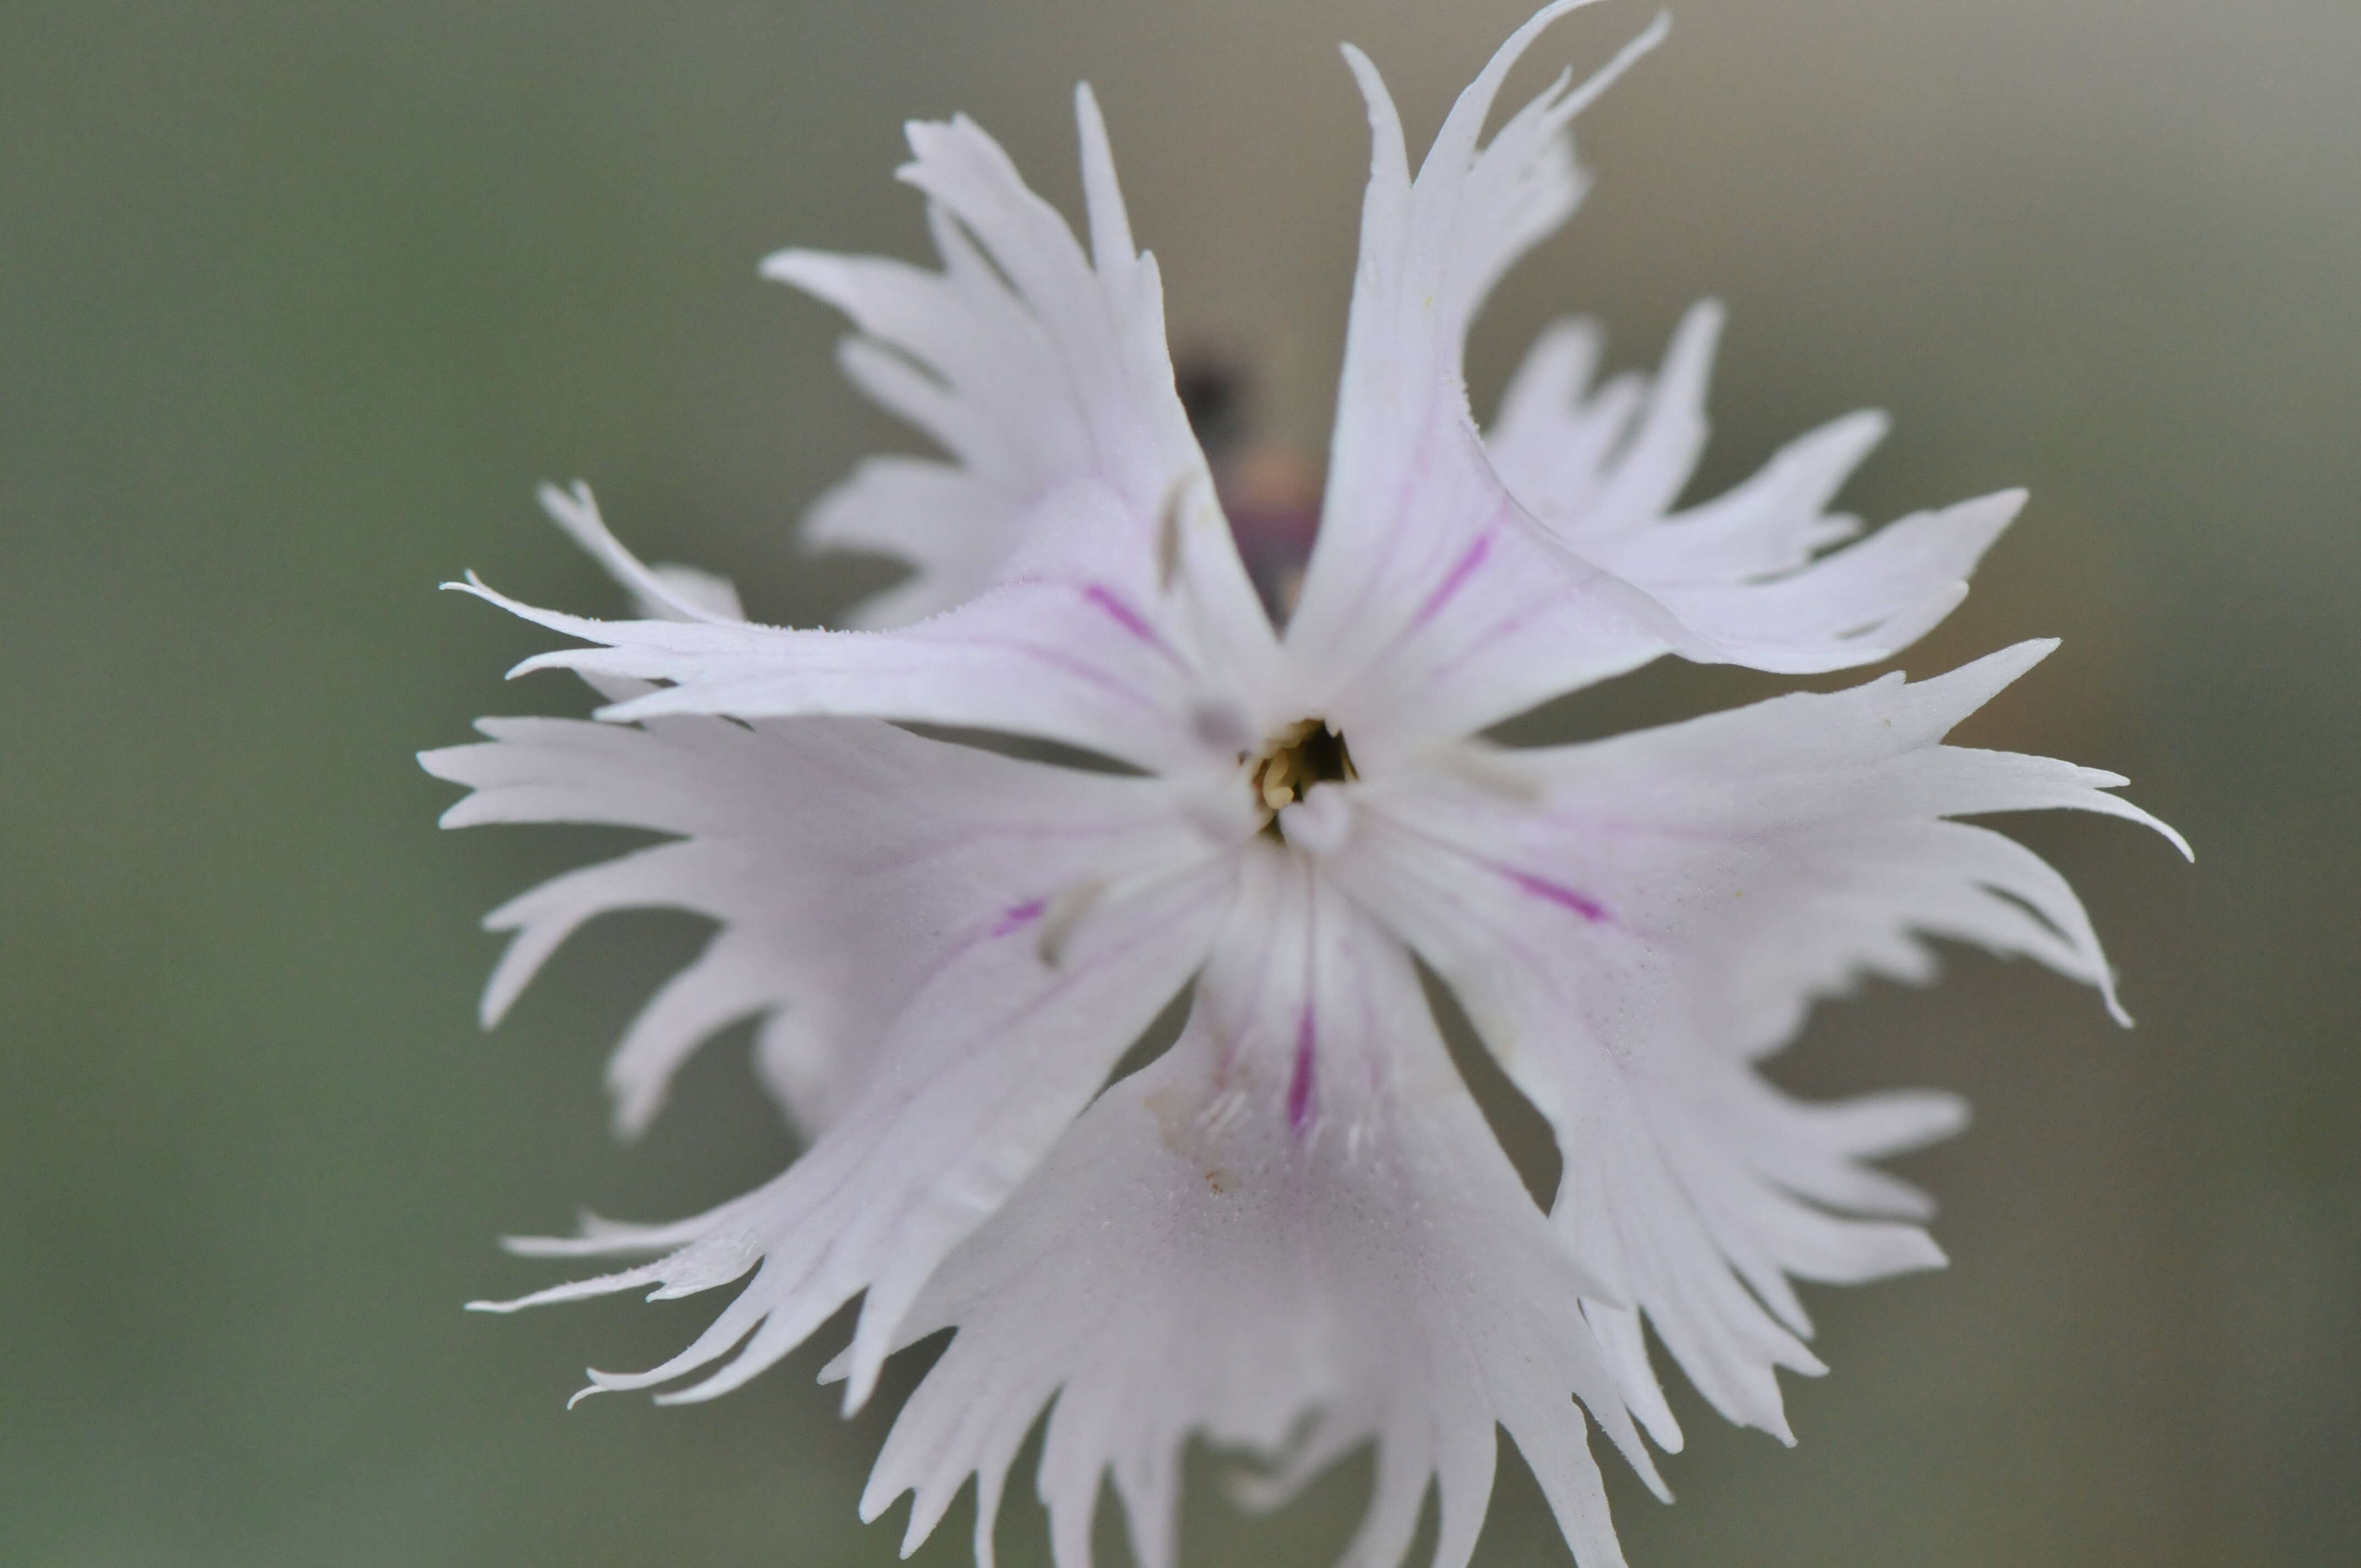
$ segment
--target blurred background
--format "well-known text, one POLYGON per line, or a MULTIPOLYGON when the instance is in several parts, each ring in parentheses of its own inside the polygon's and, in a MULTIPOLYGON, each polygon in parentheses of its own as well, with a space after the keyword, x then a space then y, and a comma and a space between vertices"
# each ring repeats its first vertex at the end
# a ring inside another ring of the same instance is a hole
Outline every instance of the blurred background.
MULTIPOLYGON (((1099 87, 1141 237, 1164 260, 1176 341, 1244 367, 1254 431, 1317 455, 1339 353, 1366 135, 1337 40, 1371 50, 1422 142, 1528 2, 617 5, 346 3, 0 6, 0 621, 17 696, 0 758, 0 1562, 31 1564, 889 1563, 904 1510, 864 1529, 854 1504, 900 1387, 844 1425, 810 1350, 720 1404, 664 1411, 628 1396, 562 1409, 583 1365, 644 1365, 681 1344, 711 1304, 608 1301, 497 1321, 458 1308, 555 1277, 495 1250, 498 1233, 565 1229, 577 1209, 664 1218, 741 1190, 794 1153, 732 1036, 707 1052, 642 1144, 612 1142, 598 1069, 637 1000, 698 943, 696 923, 648 915, 588 932, 490 1039, 472 1017, 495 948, 480 913, 604 842, 562 831, 438 835, 449 791, 410 761, 488 712, 580 710, 562 676, 504 686, 500 673, 546 639, 434 585, 468 566, 535 601, 611 611, 614 594, 533 508, 535 481, 585 476, 642 552, 730 573, 760 617, 810 623, 886 574, 797 553, 796 519, 862 452, 909 439, 846 393, 829 360, 839 322, 753 272, 784 243, 923 255, 918 201, 890 180, 905 117, 972 112, 1072 211, 1071 82, 1099 87)), ((1904 1165, 1941 1197, 1949 1273, 1810 1297, 1831 1376, 1787 1382, 1799 1450, 1727 1428, 1687 1395, 1670 1509, 1615 1475, 1620 1525, 1635 1566, 2344 1564, 2361 1557, 2361 1128, 2355 701, 2361 663, 2361 10, 2346 0, 1680 1, 1672 41, 1581 122, 1597 191, 1571 230, 1517 271, 1476 334, 1479 408, 1543 320, 1575 308, 1609 321, 1616 365, 1648 367, 1693 297, 1730 302, 1708 491, 1823 419, 1874 403, 1898 426, 1849 495, 1872 519, 2020 482, 2036 497, 1958 615, 1905 662, 1925 674, 2026 635, 2063 634, 2065 650, 1972 723, 1967 738, 2114 768, 2199 847, 2193 870, 2138 830, 2096 818, 2018 825, 2079 883, 2111 945, 2137 1030, 2047 973, 1961 952, 1933 992, 1881 988, 1824 1008, 1776 1071, 1802 1091, 1943 1084, 1977 1104, 1970 1134, 1904 1165)), ((1342 1545, 1367 1477, 1356 1460, 1273 1521, 1246 1522, 1219 1500, 1209 1460, 1191 1493, 1188 1562, 1324 1564, 1342 1545)), ((1760 695, 1777 682, 1666 668, 1540 721, 1615 728, 1760 695)), ((1566 1563, 1531 1476, 1509 1461, 1479 1563, 1566 1563)), ((1551 32, 1509 96, 1605 58, 1652 10, 1618 0, 1551 32)), ((1021 1478, 1001 1526, 1004 1563, 1045 1562, 1042 1523, 1021 1478)), ((920 1561, 965 1561, 964 1504, 920 1561)))

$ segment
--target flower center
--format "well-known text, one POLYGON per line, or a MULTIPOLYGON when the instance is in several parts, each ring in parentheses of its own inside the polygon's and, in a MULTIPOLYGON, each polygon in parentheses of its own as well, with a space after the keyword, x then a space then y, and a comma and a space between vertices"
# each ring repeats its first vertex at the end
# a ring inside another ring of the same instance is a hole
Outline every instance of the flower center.
POLYGON ((1251 772, 1251 784, 1257 804, 1269 814, 1263 831, 1278 838, 1277 813, 1301 799, 1318 783, 1349 781, 1357 778, 1357 771, 1343 737, 1320 718, 1305 718, 1275 732, 1251 772))

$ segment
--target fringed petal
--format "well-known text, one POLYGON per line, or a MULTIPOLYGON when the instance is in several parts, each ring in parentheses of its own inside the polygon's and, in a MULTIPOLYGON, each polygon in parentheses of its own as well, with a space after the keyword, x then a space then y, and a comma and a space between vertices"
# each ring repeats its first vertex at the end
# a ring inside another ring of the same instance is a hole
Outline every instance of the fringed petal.
POLYGON ((1249 1500, 1267 1501, 1362 1442, 1377 1444, 1377 1492, 1344 1563, 1381 1568, 1404 1554, 1431 1483, 1441 1489, 1440 1568, 1466 1563, 1490 1493, 1497 1427, 1506 1426, 1533 1467, 1584 1568, 1620 1563, 1600 1478, 1586 1443, 1586 1408, 1653 1485, 1659 1485, 1578 1298, 1593 1288, 1526 1193, 1446 1058, 1406 952, 1291 855, 1260 843, 1252 849, 1240 903, 1200 981, 1188 1028, 1170 1052, 1104 1093, 1008 1205, 949 1259, 903 1327, 905 1342, 951 1325, 959 1332, 897 1420, 862 1502, 865 1518, 914 1493, 906 1550, 928 1536, 971 1474, 981 1479, 978 1562, 987 1565, 1000 1480, 1038 1412, 1051 1406, 1039 1478, 1059 1568, 1089 1568, 1092 1516, 1104 1477, 1114 1479, 1141 1568, 1170 1568, 1181 1452, 1192 1435, 1276 1461, 1249 1500))
POLYGON ((1793 674, 1852 666, 1884 659, 1910 644, 1960 603, 1975 564, 2023 506, 2024 493, 2012 490, 1900 521, 1847 549, 1820 553, 1860 533, 1860 521, 1828 510, 1845 480, 1883 434, 1884 417, 1865 411, 1839 420, 1784 447, 1759 474, 1717 499, 1675 510, 1707 443, 1705 396, 1723 313, 1710 301, 1693 309, 1676 332, 1653 387, 1622 376, 1589 391, 1598 356, 1596 329, 1568 323, 1543 334, 1511 385, 1485 445, 1496 469, 1515 499, 1580 556, 1651 594, 1720 660, 1793 674))
POLYGON ((1214 503, 1211 478, 1173 384, 1157 263, 1134 244, 1099 106, 1085 86, 1076 95, 1091 248, 1087 255, 1058 213, 1028 189, 1003 149, 971 119, 912 124, 903 179, 926 193, 940 271, 889 260, 789 250, 768 258, 763 270, 842 310, 864 336, 847 345, 846 370, 866 393, 939 442, 950 460, 894 457, 869 461, 816 506, 807 527, 815 542, 884 552, 911 561, 917 573, 869 606, 862 625, 903 625, 957 607, 994 586, 1027 575, 1039 557, 1044 508, 1078 484, 1100 498, 1095 531, 1143 564, 1184 554, 1202 612, 1220 629, 1219 642, 1268 654, 1273 638, 1214 503))
POLYGON ((502 906, 486 924, 515 935, 484 997, 485 1024, 495 1024, 548 957, 584 922, 618 909, 678 907, 720 923, 706 951, 657 992, 631 1025, 608 1067, 620 1132, 635 1135, 659 1109, 675 1070, 705 1038, 740 1018, 762 1016, 764 1073, 807 1133, 829 1124, 868 1074, 896 1014, 937 976, 990 955, 1024 973, 1040 970, 1040 928, 1057 900, 1219 852, 1184 792, 1166 782, 1044 766, 915 735, 875 720, 810 718, 746 724, 678 716, 639 727, 545 718, 485 720, 486 741, 424 754, 427 771, 472 790, 445 815, 445 826, 526 822, 594 823, 678 835, 675 839, 560 876, 502 906))
POLYGON ((741 1385, 786 1354, 854 1295, 866 1295, 849 1361, 848 1409, 863 1402, 915 1298, 940 1262, 1022 1182, 1095 1091, 1116 1058, 1197 967, 1231 898, 1233 865, 1201 862, 1105 890, 1054 956, 1040 949, 1038 921, 1014 916, 964 932, 957 949, 894 1017, 849 1104, 801 1157, 766 1186, 690 1221, 650 1228, 598 1223, 574 1240, 526 1245, 520 1250, 573 1257, 675 1249, 653 1263, 499 1305, 500 1310, 651 1286, 658 1298, 687 1295, 752 1276, 700 1338, 677 1355, 640 1374, 593 1373, 596 1389, 651 1388, 702 1371, 702 1380, 661 1397, 668 1403, 710 1398, 741 1385))
MULTIPOLYGON (((2166 828, 2104 791, 2122 780, 2044 759, 1941 747, 1940 736, 2048 650, 2036 642, 1913 685, 1895 675, 1834 696, 1801 695, 1586 746, 1485 755, 1477 764, 1415 770, 1358 787, 1351 826, 1324 855, 1331 872, 1444 973, 1506 1069, 1554 1124, 1565 1167, 1554 1218, 1585 1264, 1620 1296, 1597 1316, 1636 1305, 1709 1400, 1730 1419, 1787 1436, 1773 1368, 1817 1372, 1790 1277, 1849 1284, 1943 1261, 1919 1227, 1929 1209, 1921 1195, 1861 1163, 1956 1129, 1965 1113, 1948 1095, 1883 1095, 1828 1107, 1797 1103, 1756 1077, 1751 1059, 1787 1041, 1811 1002, 1868 973, 1924 980, 1934 967, 1924 939, 1941 936, 2035 959, 2113 997, 2111 975, 2084 911, 2061 877, 2018 844, 1950 816, 2057 806, 2101 811, 2166 828)), ((1634 1323, 1609 1329, 1628 1379, 1645 1363, 1634 1323)))
POLYGON ((1398 116, 1375 68, 1357 50, 1345 51, 1367 104, 1374 147, 1323 521, 1286 641, 1300 671, 1301 707, 1329 718, 1373 761, 1404 757, 1487 726, 1554 695, 1620 673, 1670 650, 1713 656, 1656 601, 1568 550, 1510 497, 1484 454, 1461 379, 1462 342, 1471 315, 1504 267, 1569 212, 1579 190, 1563 132, 1572 117, 1662 33, 1653 27, 1580 90, 1561 82, 1510 120, 1480 152, 1477 142, 1503 78, 1539 30, 1582 1, 1560 0, 1520 29, 1455 104, 1413 181, 1398 116))
POLYGON ((1096 480, 1075 479, 1042 501, 1020 574, 981 598, 912 627, 883 632, 803 630, 761 625, 714 613, 715 579, 689 584, 688 596, 616 542, 581 485, 569 494, 545 486, 543 499, 560 525, 631 593, 651 618, 614 622, 539 609, 496 592, 473 576, 451 585, 547 629, 596 645, 541 653, 511 673, 570 668, 614 697, 598 717, 624 722, 686 713, 751 718, 808 715, 871 717, 996 731, 1058 741, 1157 771, 1202 773, 1234 766, 1240 748, 1275 726, 1267 699, 1275 693, 1277 647, 1257 607, 1252 635, 1236 637, 1222 603, 1220 562, 1236 557, 1218 517, 1177 491, 1160 560, 1145 543, 1108 527, 1121 501, 1096 480))

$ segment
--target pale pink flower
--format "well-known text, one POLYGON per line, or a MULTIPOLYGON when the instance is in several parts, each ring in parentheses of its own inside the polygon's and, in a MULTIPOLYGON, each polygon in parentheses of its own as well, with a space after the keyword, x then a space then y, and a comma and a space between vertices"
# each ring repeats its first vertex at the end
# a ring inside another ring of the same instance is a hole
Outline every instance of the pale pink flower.
POLYGON ((1930 1091, 1801 1103, 1757 1074, 1813 1003, 1866 974, 1927 980, 1934 937, 2031 957, 2114 998, 2096 937, 2067 883, 2031 852, 1959 817, 2065 806, 2162 826, 2107 792, 2123 779, 2047 759, 1944 747, 1943 734, 2048 651, 2028 642, 1919 685, 1896 674, 1584 745, 1505 750, 1484 732, 1541 701, 1670 653, 1795 673, 1881 661, 1939 620, 2022 497, 2011 492, 1905 520, 1831 554, 1859 525, 1826 509, 1878 429, 1861 415, 1799 441, 1728 496, 1675 511, 1700 443, 1711 312, 1684 327, 1653 394, 1628 378, 1588 391, 1593 345, 1580 327, 1545 334, 1488 440, 1471 419, 1460 372, 1464 333, 1494 280, 1573 210, 1581 190, 1565 126, 1655 30, 1579 91, 1562 80, 1478 144, 1501 78, 1563 0, 1521 28, 1455 106, 1415 179, 1377 71, 1350 49, 1376 142, 1321 531, 1283 634, 1249 586, 1172 383, 1155 262, 1134 246, 1095 103, 1079 93, 1089 251, 972 122, 913 126, 906 179, 927 195, 942 269, 790 251, 765 267, 853 318, 843 363, 864 389, 939 441, 945 459, 875 458, 818 507, 816 537, 902 554, 917 569, 849 632, 748 623, 724 583, 630 557, 578 488, 551 510, 640 599, 646 620, 595 621, 478 594, 586 643, 523 664, 577 670, 609 699, 596 721, 500 718, 425 765, 474 791, 445 820, 606 822, 671 837, 528 892, 489 921, 516 934, 485 998, 490 1021, 584 920, 625 906, 679 906, 715 919, 713 940, 631 1023, 608 1072, 626 1135, 648 1123, 683 1058, 726 1024, 758 1018, 758 1062, 810 1146, 768 1185, 689 1220, 516 1244, 537 1256, 655 1255, 507 1307, 638 1288, 668 1298, 743 1282, 701 1337, 663 1365, 592 1383, 701 1400, 751 1379, 860 1296, 858 1330, 830 1367, 858 1407, 892 1351, 948 1326, 958 1332, 895 1425, 862 1507, 871 1518, 911 1490, 916 1542, 976 1475, 982 1562, 1013 1454, 1049 1408, 1040 1479, 1060 1568, 1086 1564, 1094 1498, 1111 1474, 1146 1568, 1172 1562, 1181 1452, 1191 1436, 1266 1456, 1239 1495, 1269 1504, 1359 1443, 1376 1442, 1375 1496, 1345 1562, 1390 1565, 1405 1552, 1430 1481, 1440 1484, 1439 1563, 1465 1564, 1488 1505, 1498 1423, 1520 1444, 1585 1568, 1620 1562, 1583 1411, 1660 1492, 1648 1447, 1681 1444, 1647 1357, 1642 1319, 1716 1409, 1786 1439, 1775 1368, 1818 1373, 1791 1277, 1850 1283, 1940 1264, 1920 1193, 1864 1163, 1958 1128, 1960 1103, 1930 1091), (1555 1129, 1564 1178, 1546 1213, 1528 1195, 1446 1056, 1412 954, 1449 984, 1502 1067, 1555 1129), (895 721, 1047 740, 1126 766, 1093 770, 915 733, 895 721), (1194 987, 1179 1043, 1113 1084, 1116 1060, 1178 992, 1194 987))

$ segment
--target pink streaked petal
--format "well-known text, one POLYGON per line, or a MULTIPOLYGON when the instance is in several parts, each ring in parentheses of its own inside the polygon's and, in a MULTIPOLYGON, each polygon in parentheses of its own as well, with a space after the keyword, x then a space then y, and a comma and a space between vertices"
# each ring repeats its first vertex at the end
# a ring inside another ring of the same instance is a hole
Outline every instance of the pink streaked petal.
POLYGON ((1123 203, 1102 114, 1086 86, 1075 97, 1091 250, 1086 254, 1061 216, 1027 186, 1005 151, 971 119, 912 124, 903 179, 925 193, 942 269, 935 273, 890 260, 786 250, 768 259, 763 272, 838 306, 865 335, 848 351, 846 369, 867 392, 938 439, 953 461, 873 459, 813 510, 815 539, 893 553, 914 563, 917 576, 876 602, 865 624, 890 625, 948 609, 1039 567, 1043 530, 1057 530, 1049 498, 1079 483, 1106 496, 1093 530, 1094 543, 1123 555, 1122 587, 1136 598, 1155 583, 1159 557, 1182 576, 1214 643, 1268 657, 1273 634, 1211 499, 1213 482, 1177 393, 1165 338, 1160 280, 1153 258, 1137 249, 1123 203))
POLYGON ((997 944, 971 942, 926 980, 877 1045, 877 1060, 841 1114, 791 1167, 764 1187, 687 1222, 649 1228, 603 1224, 577 1242, 529 1245, 530 1251, 586 1256, 672 1249, 658 1262, 495 1306, 500 1310, 649 1286, 660 1296, 680 1296, 752 1277, 690 1347, 645 1373, 591 1375, 597 1389, 650 1388, 703 1371, 701 1381, 661 1397, 668 1403, 713 1398, 742 1384, 785 1355, 853 1296, 866 1295, 849 1359, 848 1409, 863 1402, 915 1298, 943 1259, 1017 1188, 1097 1091, 1116 1058, 1199 965, 1233 899, 1235 866, 1224 856, 1105 890, 1072 933, 1059 963, 1032 953, 1012 964, 997 944))
POLYGON ((1565 690, 1608 677, 1673 649, 1710 657, 1659 604, 1567 550, 1518 507, 1486 459, 1460 378, 1461 344, 1469 319, 1502 268, 1569 213, 1580 189, 1563 135, 1573 115, 1659 34, 1652 28, 1581 91, 1561 82, 1512 118, 1479 153, 1477 141, 1502 78, 1539 30, 1576 4, 1550 5, 1511 38, 1455 105, 1415 181, 1410 178, 1400 121, 1375 70, 1357 51, 1346 51, 1367 104, 1375 145, 1323 525, 1286 640, 1312 708, 1333 717, 1372 758, 1398 758, 1469 733, 1565 690))
POLYGON ((1787 1277, 1850 1282, 1941 1262, 1922 1232, 1925 1201, 1861 1162, 1959 1126, 1960 1108, 1944 1095, 1884 1096, 1839 1107, 1802 1106, 1760 1081, 1751 1059, 1791 1037, 1809 1003, 1866 972, 1923 980, 1932 968, 1923 938, 1936 935, 2029 956, 2113 993, 2096 937, 2070 888, 2026 850, 1951 815, 2064 806, 2147 819, 2105 791, 2121 780, 2055 762, 1940 746, 1940 736, 2048 651, 2034 643, 1914 685, 1893 676, 1845 693, 1798 696, 1607 741, 1510 755, 1519 789, 1499 788, 1472 766, 1410 770, 1356 785, 1354 829, 1325 859, 1332 874, 1448 979, 1506 1069, 1556 1128, 1566 1168, 1554 1213, 1589 1266, 1642 1309, 1708 1399, 1731 1419, 1786 1433, 1773 1368, 1817 1369, 1801 1341, 1810 1329, 1787 1277))
POLYGON ((675 840, 559 876, 495 911, 487 925, 516 934, 485 996, 486 1024, 494 1023, 548 957, 583 923, 620 909, 664 905, 708 916, 720 925, 703 955, 664 986, 631 1025, 608 1069, 620 1130, 635 1135, 660 1108, 674 1071, 706 1038, 735 1019, 756 1016, 763 1067, 807 1134, 832 1123, 874 1068, 893 1018, 947 966, 983 959, 970 949, 1000 938, 998 962, 1028 970, 1041 961, 1027 931, 1069 890, 1218 851, 1173 784, 1038 765, 915 735, 873 719, 802 718, 741 723, 682 716, 639 727, 552 719, 487 719, 485 742, 425 754, 427 770, 473 791, 445 816, 446 826, 524 822, 598 823, 677 835, 675 840))
POLYGON ((1235 698, 1208 683, 1100 581, 1037 579, 1015 583, 915 627, 889 632, 799 630, 750 624, 598 620, 530 607, 473 581, 456 586, 531 621, 599 646, 544 653, 519 665, 516 674, 551 667, 667 685, 602 710, 600 718, 627 722, 680 714, 715 714, 748 718, 818 714, 882 718, 1004 731, 1062 741, 1154 770, 1186 771, 1235 761, 1193 738, 1196 715, 1209 707, 1236 707, 1235 698))
POLYGON ((1370 544, 1375 570, 1349 597, 1343 587, 1323 601, 1308 597, 1289 626, 1287 641, 1307 710, 1325 715, 1349 738, 1356 754, 1380 766, 1471 734, 1570 689, 1612 676, 1675 648, 1702 658, 1708 653, 1662 604, 1568 551, 1521 514, 1488 474, 1470 427, 1434 432, 1433 458, 1402 478, 1405 488, 1385 503, 1401 525, 1370 544), (1456 517, 1470 526, 1455 535, 1420 521, 1456 517))
POLYGON ((1084 1568, 1101 1486, 1112 1477, 1142 1568, 1171 1568, 1182 1451, 1192 1436, 1282 1459, 1278 1486, 1297 1486, 1363 1441, 1377 1443, 1377 1489, 1346 1561, 1390 1564, 1407 1549, 1430 1484, 1440 1483, 1442 1568, 1466 1563, 1490 1493, 1497 1426, 1505 1425, 1539 1477, 1583 1568, 1620 1564, 1599 1474, 1587 1448, 1585 1409, 1658 1486, 1608 1361, 1577 1305, 1587 1283, 1507 1162, 1444 1052, 1407 954, 1292 856, 1253 845, 1239 905, 1200 981, 1189 1025, 1170 1052, 1104 1093, 1005 1208, 948 1258, 900 1331, 904 1343, 952 1325, 958 1333, 897 1420, 862 1500, 865 1518, 914 1492, 906 1551, 931 1533, 971 1474, 979 1477, 978 1555, 985 1564, 1004 1475, 1041 1409, 1050 1406, 1039 1476, 1058 1568, 1084 1568), (1319 1089, 1301 1089, 1314 1056, 1319 1089))

